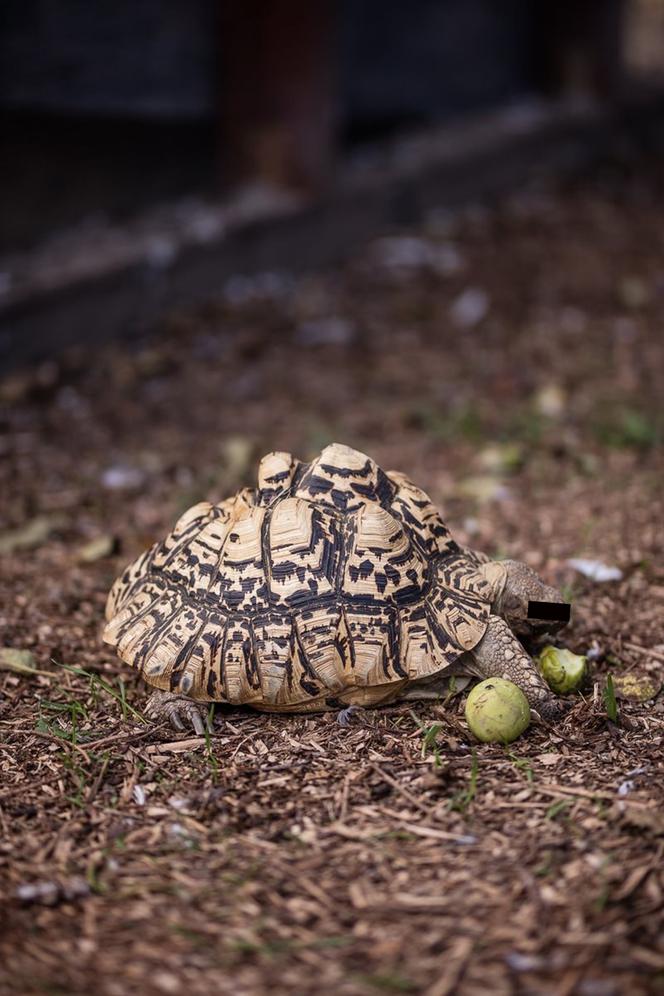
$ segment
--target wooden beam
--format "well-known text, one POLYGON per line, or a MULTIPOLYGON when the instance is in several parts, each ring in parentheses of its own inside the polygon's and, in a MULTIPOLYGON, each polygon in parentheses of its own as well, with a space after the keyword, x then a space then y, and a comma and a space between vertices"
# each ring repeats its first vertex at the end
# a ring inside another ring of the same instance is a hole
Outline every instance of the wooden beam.
POLYGON ((332 168, 336 112, 334 72, 335 56, 335 27, 332 0, 222 0, 220 21, 221 41, 220 59, 221 167, 224 180, 233 185, 260 182, 298 190, 315 191, 324 186, 332 168))

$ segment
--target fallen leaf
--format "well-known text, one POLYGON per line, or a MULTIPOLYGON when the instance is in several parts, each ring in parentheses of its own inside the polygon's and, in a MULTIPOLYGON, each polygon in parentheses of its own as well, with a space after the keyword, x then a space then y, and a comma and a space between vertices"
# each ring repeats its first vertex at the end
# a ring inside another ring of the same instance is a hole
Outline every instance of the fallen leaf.
POLYGON ((145 805, 146 798, 146 794, 144 788, 138 784, 135 784, 132 791, 132 796, 137 805, 141 806, 145 805))
POLYGON ((477 458, 478 462, 485 471, 492 474, 509 473, 515 471, 522 465, 524 458, 523 447, 518 443, 499 443, 486 446, 479 453, 477 458))
POLYGON ((626 825, 639 829, 651 830, 655 835, 664 835, 664 814, 658 806, 635 804, 621 800, 615 804, 612 811, 617 818, 626 825))
POLYGON ((37 672, 35 656, 30 651, 5 647, 0 648, 0 670, 10 671, 21 674, 33 674, 37 672))
POLYGON ((617 698, 635 702, 645 702, 654 699, 661 689, 661 683, 648 676, 631 673, 620 676, 613 675, 614 690, 617 698))
POLYGON ((648 304, 651 297, 650 290, 646 283, 639 277, 631 275, 623 277, 619 282, 617 290, 620 301, 625 307, 631 310, 637 310, 642 308, 648 304))
POLYGON ((557 383, 550 383, 543 386, 536 394, 534 398, 534 402, 535 408, 539 414, 552 419, 558 418, 564 413, 566 405, 566 395, 562 388, 557 383))
POLYGON ((91 540, 79 548, 77 558, 79 562, 90 563, 114 554, 117 544, 116 538, 108 533, 97 537, 91 540))
POLYGON ((18 528, 0 534, 0 554, 6 554, 25 549, 32 549, 41 545, 46 541, 58 523, 55 519, 45 516, 38 516, 18 528))
POLYGON ((547 766, 552 766, 557 764, 561 759, 562 755, 558 753, 545 753, 538 756, 537 760, 541 763, 547 766))
POLYGON ((49 677, 53 677, 53 672, 45 671, 37 668, 35 658, 31 651, 7 647, 0 647, 0 670, 8 671, 19 674, 31 676, 36 675, 49 677))
POLYGON ((248 437, 238 435, 229 437, 223 442, 222 450, 226 471, 226 476, 237 482, 242 479, 253 461, 254 453, 254 445, 252 440, 248 437))
POLYGON ((492 475, 477 475, 462 480, 457 489, 458 493, 465 497, 473 499, 481 504, 495 500, 507 500, 510 496, 509 489, 492 475))

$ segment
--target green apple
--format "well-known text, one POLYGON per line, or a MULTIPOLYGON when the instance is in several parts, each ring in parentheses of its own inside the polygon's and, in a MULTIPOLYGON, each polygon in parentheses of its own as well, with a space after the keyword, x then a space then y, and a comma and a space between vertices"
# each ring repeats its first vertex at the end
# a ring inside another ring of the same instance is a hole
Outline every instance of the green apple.
POLYGON ((548 645, 539 653, 538 662, 541 673, 553 691, 559 694, 565 694, 576 691, 581 685, 586 674, 586 656, 577 655, 566 649, 548 645))
POLYGON ((530 708, 524 693, 515 683, 502 678, 490 678, 480 682, 472 689, 466 701, 465 714, 470 729, 477 739, 484 742, 510 743, 522 734, 530 724, 530 708))

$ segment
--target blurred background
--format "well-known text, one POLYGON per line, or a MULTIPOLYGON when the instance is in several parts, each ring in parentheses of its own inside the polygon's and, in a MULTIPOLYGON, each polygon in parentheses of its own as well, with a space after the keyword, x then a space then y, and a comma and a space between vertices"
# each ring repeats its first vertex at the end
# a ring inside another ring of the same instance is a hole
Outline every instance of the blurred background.
POLYGON ((613 98, 623 89, 625 71, 656 69, 662 54, 663 16, 659 0, 583 0, 579 3, 479 0, 401 3, 283 0, 279 2, 199 0, 186 4, 165 0, 59 4, 49 0, 4 3, 1 48, 0 105, 5 115, 2 198, 2 249, 22 248, 52 229, 103 212, 116 219, 170 196, 217 193, 226 186, 257 180, 281 186, 319 190, 328 182, 341 154, 369 139, 453 119, 530 95, 613 98))
POLYGON ((1 939, 16 992, 298 992, 488 992, 645 993, 664 965, 656 835, 661 833, 661 701, 620 705, 620 728, 602 717, 601 675, 649 673, 659 689, 664 658, 664 459, 664 0, 187 0, 5 0, 0 6, 0 643, 0 764, 5 812, 0 866, 13 882, 1 939), (440 506, 456 540, 494 556, 524 559, 573 601, 573 622, 559 639, 576 653, 592 652, 595 691, 578 700, 565 730, 532 731, 512 755, 492 747, 467 824, 464 810, 476 792, 465 733, 450 709, 441 770, 424 767, 424 735, 406 711, 339 734, 320 717, 233 716, 213 752, 161 753, 126 723, 145 702, 146 686, 100 639, 107 590, 129 561, 167 533, 183 510, 203 499, 220 500, 255 480, 258 458, 275 449, 309 460, 332 440, 348 444, 412 478, 440 506), (376 757, 417 793, 417 818, 446 813, 428 843, 403 832, 404 799, 361 771, 376 757), (390 814, 387 833, 363 815, 358 838, 317 837, 316 821, 354 820, 353 809, 390 814), (466 825, 481 836, 471 859, 452 842, 466 825), (434 898, 430 906, 392 906, 401 892, 434 898))
POLYGON ((664 592, 664 0, 4 0, 0 5, 0 822, 0 991, 22 993, 506 993, 633 994, 662 991, 662 695, 664 592), (323 718, 230 714, 214 744, 148 742, 134 723, 148 688, 100 639, 107 592, 129 561, 168 532, 184 509, 254 483, 260 455, 282 449, 309 460, 331 441, 346 443, 407 474, 440 506, 456 540, 494 556, 526 560, 573 603, 573 622, 557 639, 578 654, 592 652, 594 683, 559 728, 533 728, 512 752, 482 747, 480 778, 456 707, 378 715, 343 733, 323 718), (612 722, 601 684, 604 673, 651 676, 647 702, 621 702, 612 722))
POLYGON ((138 544, 166 525, 188 502, 250 482, 257 457, 270 448, 291 448, 305 458, 333 438, 353 444, 418 478, 491 545, 492 525, 475 512, 495 503, 516 521, 530 471, 554 491, 562 470, 582 475, 625 474, 624 459, 650 459, 661 439, 663 262, 664 2, 659 0, 377 2, 218 0, 70 3, 6 0, 0 44, 0 98, 4 138, 0 169, 0 365, 4 366, 2 436, 9 525, 17 527, 43 514, 48 535, 76 508, 78 532, 93 535, 107 518, 115 534, 130 500, 138 544))
POLYGON ((214 0, 71 3, 8 0, 3 4, 0 40, 0 110, 3 120, 3 150, 0 166, 0 365, 41 356, 62 345, 90 339, 132 332, 174 306, 215 294, 221 280, 236 273, 327 263, 381 230, 416 221, 429 209, 502 188, 515 188, 532 165, 556 169, 595 155, 610 126, 630 118, 632 133, 656 102, 662 77, 664 12, 661 0, 582 0, 576 3, 520 0, 417 0, 411 3, 281 0, 273 3, 214 0), (288 226, 276 224, 287 213, 298 215, 288 226))

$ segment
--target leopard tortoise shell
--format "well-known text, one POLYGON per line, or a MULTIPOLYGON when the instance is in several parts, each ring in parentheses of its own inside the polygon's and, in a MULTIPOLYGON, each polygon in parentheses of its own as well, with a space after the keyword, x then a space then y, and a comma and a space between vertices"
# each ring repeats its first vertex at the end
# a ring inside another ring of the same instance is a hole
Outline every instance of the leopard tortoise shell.
POLYGON ((260 463, 257 489, 245 489, 217 505, 203 502, 186 511, 168 537, 144 553, 116 580, 108 597, 104 638, 127 664, 135 666, 150 685, 197 700, 249 705, 262 710, 302 712, 381 704, 398 698, 406 685, 442 672, 479 643, 487 627, 493 588, 490 564, 456 544, 429 497, 400 473, 383 471, 369 457, 344 445, 332 444, 308 465, 283 452, 269 453, 260 463))

